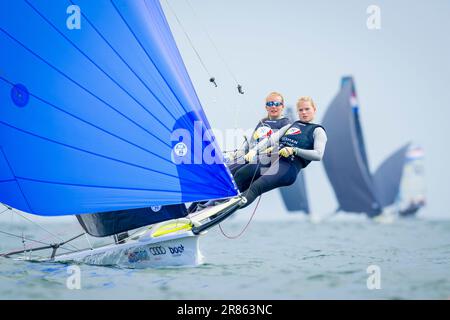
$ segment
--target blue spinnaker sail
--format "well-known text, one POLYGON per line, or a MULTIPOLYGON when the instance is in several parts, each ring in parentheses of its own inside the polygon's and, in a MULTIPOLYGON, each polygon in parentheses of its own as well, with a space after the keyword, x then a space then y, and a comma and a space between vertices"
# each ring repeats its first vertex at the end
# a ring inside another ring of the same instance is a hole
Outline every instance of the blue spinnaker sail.
POLYGON ((44 0, 18 0, 14 1, 0 1, 0 201, 20 210, 41 215, 63 215, 120 210, 236 196, 237 190, 228 169, 215 158, 221 154, 191 82, 159 2, 155 0, 95 0, 60 1, 44 0))

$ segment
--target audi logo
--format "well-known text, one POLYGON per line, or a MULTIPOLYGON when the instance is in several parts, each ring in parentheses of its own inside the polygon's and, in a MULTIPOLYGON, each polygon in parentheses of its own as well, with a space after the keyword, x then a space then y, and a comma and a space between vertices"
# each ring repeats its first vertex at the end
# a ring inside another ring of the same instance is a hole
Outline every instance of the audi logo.
POLYGON ((156 247, 150 247, 149 250, 152 255, 161 255, 166 254, 166 249, 163 247, 160 246, 156 247))

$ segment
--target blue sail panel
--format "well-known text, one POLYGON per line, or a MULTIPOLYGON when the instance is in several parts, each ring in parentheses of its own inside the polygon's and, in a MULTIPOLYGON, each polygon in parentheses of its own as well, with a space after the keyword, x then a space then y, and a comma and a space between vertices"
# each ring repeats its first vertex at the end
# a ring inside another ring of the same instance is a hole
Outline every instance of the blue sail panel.
POLYGON ((23 211, 30 212, 31 210, 29 205, 27 201, 22 194, 22 191, 19 185, 16 181, 2 181, 4 182, 0 182, 0 192, 2 196, 2 198, 6 198, 9 199, 10 203, 14 203, 15 204, 15 208, 19 208, 23 211))
POLYGON ((0 144, 11 171, 0 161, 0 179, 17 185, 9 191, 0 193, 0 201, 18 209, 41 215, 58 215, 113 211, 235 196, 237 191, 228 169, 221 163, 203 161, 204 154, 210 154, 212 158, 221 153, 210 131, 210 127, 178 50, 159 2, 151 1, 38 1, 20 0, 0 3, 0 144), (71 14, 66 11, 73 3, 80 7, 81 29, 70 29, 66 23, 71 14), (174 151, 181 145, 187 152, 182 163, 174 161, 174 151), (187 133, 181 136, 175 133, 181 130, 187 133))
POLYGON ((0 195, 11 200, 12 203, 16 203, 21 208, 25 208, 29 212, 29 206, 20 189, 20 187, 13 173, 12 173, 10 165, 7 160, 3 150, 0 146, 0 195))
POLYGON ((0 146, 0 182, 5 182, 14 181, 15 179, 14 174, 11 172, 10 165, 4 155, 3 149, 0 146))

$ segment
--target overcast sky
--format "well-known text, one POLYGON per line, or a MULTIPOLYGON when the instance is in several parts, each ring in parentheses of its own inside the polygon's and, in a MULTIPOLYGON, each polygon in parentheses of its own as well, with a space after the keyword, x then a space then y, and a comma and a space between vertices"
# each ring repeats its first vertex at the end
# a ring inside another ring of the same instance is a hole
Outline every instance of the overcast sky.
MULTIPOLYGON (((450 0, 418 1, 372 1, 350 0, 341 1, 253 0, 188 0, 195 11, 191 10, 186 0, 168 0, 201 57, 209 72, 216 77, 219 87, 215 89, 208 81, 208 76, 165 0, 161 0, 176 40, 199 96, 212 126, 219 129, 252 128, 265 113, 264 99, 268 92, 276 90, 284 94, 288 104, 294 104, 300 95, 311 95, 318 104, 317 123, 321 120, 326 109, 338 90, 342 75, 353 75, 360 104, 360 113, 369 161, 372 172, 393 151, 410 140, 424 147, 426 154, 426 170, 428 205, 422 214, 435 217, 450 217, 448 207, 450 175, 448 167, 450 162, 448 131, 450 116, 450 18, 450 0), (380 7, 381 30, 369 30, 366 23, 369 15, 366 11, 371 4, 380 7), (206 28, 226 63, 245 90, 244 97, 238 94, 232 77, 206 34, 206 28)), ((321 214, 332 213, 337 204, 331 187, 320 163, 315 163, 306 169, 306 178, 312 211, 321 214)), ((263 196, 261 211, 280 211, 284 209, 277 191, 263 196)))

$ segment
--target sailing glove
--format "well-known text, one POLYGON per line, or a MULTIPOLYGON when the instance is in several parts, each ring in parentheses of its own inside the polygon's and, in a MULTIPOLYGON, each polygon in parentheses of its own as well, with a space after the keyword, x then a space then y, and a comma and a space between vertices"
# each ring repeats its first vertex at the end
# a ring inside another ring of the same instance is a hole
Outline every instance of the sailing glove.
POLYGON ((280 155, 287 158, 288 157, 294 154, 294 149, 291 147, 286 147, 282 148, 279 152, 279 156, 280 155))

